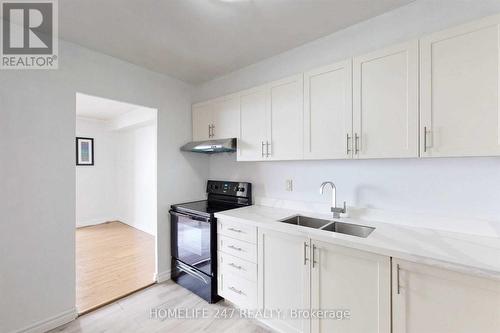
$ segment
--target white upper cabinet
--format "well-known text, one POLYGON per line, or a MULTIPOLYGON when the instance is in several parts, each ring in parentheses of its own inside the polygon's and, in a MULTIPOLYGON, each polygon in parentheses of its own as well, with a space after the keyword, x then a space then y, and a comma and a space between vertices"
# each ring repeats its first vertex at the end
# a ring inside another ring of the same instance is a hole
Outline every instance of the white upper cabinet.
POLYGON ((258 288, 258 295, 259 309, 276 314, 276 310, 282 310, 281 317, 275 316, 266 323, 282 332, 310 332, 310 321, 305 317, 292 318, 290 310, 308 310, 310 306, 310 287, 309 238, 258 228, 258 263, 259 267, 258 288))
POLYGON ((205 103, 195 104, 192 107, 192 129, 193 141, 199 141, 208 140, 211 136, 211 129, 213 117, 213 104, 210 102, 203 102, 205 103))
POLYGON ((349 60, 304 73, 304 159, 343 159, 352 157, 352 64, 349 60))
POLYGON ((192 105, 193 137, 193 141, 200 141, 212 139, 237 138, 239 135, 240 119, 240 101, 239 94, 234 94, 205 102, 192 105))
POLYGON ((356 158, 393 158, 418 157, 418 41, 412 41, 367 54, 363 56, 355 57, 353 61, 353 103, 354 153, 356 158))
POLYGON ((500 284, 498 280, 491 280, 401 260, 393 259, 392 267, 393 271, 392 277, 393 333, 445 333, 449 332, 460 333, 480 332, 485 333, 500 333, 500 284))
POLYGON ((268 84, 268 100, 267 127, 268 140, 266 150, 267 159, 274 160, 295 160, 303 158, 303 75, 300 74, 268 84))
POLYGON ((242 92, 240 94, 240 114, 241 124, 238 144, 237 161, 256 161, 265 159, 266 139, 266 108, 267 94, 266 87, 262 86, 242 92))
POLYGON ((420 130, 421 140, 421 156, 487 156, 500 154, 499 95, 499 65, 500 17, 496 16, 475 22, 456 28, 436 33, 421 39, 421 126, 420 130))
POLYGON ((494 16, 458 27, 426 36, 421 39, 399 44, 345 61, 273 82, 246 91, 207 102, 193 105, 193 140, 239 137, 237 160, 242 161, 319 159, 350 159, 467 156, 500 156, 500 16, 494 16))
POLYGON ((363 333, 391 333, 391 279, 390 258, 388 257, 335 245, 323 242, 312 240, 312 252, 311 305, 312 309, 330 310, 335 309, 345 309, 349 311, 349 318, 342 320, 335 320, 327 318, 322 319, 316 318, 312 320, 312 333, 344 332, 363 333))
POLYGON ((240 99, 239 94, 234 94, 214 101, 213 108, 212 138, 216 139, 235 138, 239 138, 240 114, 240 99))

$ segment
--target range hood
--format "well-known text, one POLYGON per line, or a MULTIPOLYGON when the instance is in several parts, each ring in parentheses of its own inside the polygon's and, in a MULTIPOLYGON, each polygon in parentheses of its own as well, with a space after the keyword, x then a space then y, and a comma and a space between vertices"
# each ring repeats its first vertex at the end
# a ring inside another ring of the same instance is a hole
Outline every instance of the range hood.
POLYGON ((181 147, 181 151, 186 151, 193 152, 211 154, 215 153, 228 152, 235 152, 236 150, 237 142, 236 138, 229 138, 227 139, 223 139, 202 141, 190 142, 181 147))

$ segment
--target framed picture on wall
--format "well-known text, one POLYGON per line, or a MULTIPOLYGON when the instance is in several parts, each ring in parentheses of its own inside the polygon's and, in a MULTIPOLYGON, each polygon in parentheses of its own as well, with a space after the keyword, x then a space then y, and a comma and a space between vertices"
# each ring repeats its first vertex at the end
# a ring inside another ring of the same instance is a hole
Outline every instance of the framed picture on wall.
POLYGON ((76 137, 76 166, 94 166, 94 139, 92 138, 76 137))

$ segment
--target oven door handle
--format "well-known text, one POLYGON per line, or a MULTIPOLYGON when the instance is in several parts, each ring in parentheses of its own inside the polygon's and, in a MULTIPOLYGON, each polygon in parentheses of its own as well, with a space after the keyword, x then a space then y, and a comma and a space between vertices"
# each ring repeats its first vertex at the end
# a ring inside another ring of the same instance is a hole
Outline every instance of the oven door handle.
POLYGON ((178 268, 182 271, 195 278, 196 278, 201 281, 205 284, 208 284, 208 281, 199 273, 190 267, 180 262, 177 262, 178 266, 178 268))
POLYGON ((182 217, 187 219, 199 221, 205 222, 209 222, 210 220, 211 219, 207 217, 203 217, 195 215, 191 215, 179 213, 175 211, 171 210, 170 213, 171 214, 178 217, 182 217))

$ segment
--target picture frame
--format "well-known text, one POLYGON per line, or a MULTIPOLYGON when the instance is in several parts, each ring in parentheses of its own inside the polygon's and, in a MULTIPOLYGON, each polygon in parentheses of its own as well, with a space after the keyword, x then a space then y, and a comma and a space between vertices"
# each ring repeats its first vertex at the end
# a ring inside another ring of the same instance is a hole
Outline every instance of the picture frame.
POLYGON ((76 166, 94 166, 94 139, 92 138, 80 137, 76 137, 76 166))

